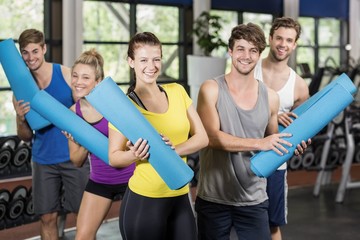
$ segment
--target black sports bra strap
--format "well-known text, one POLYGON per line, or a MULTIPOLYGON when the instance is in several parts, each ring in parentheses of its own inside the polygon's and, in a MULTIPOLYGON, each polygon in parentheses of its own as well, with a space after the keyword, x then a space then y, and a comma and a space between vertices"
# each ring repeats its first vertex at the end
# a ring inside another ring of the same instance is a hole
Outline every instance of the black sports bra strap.
MULTIPOLYGON (((146 110, 147 110, 147 109, 143 103, 134 90, 132 90, 128 95, 137 105, 146 110)), ((165 92, 166 97, 167 97, 167 93, 166 92, 163 88, 162 86, 158 85, 159 88, 161 92, 165 92)))
POLYGON ((128 95, 137 105, 146 110, 147 110, 145 106, 142 102, 141 100, 135 92, 136 91, 131 91, 128 95))

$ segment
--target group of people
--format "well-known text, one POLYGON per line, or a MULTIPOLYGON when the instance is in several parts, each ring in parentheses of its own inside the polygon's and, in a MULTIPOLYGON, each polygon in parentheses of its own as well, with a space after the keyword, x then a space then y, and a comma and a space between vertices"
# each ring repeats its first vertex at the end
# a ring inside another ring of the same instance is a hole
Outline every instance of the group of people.
MULTIPOLYGON (((193 106, 192 101, 182 86, 176 83, 160 84, 156 82, 161 72, 162 46, 158 38, 151 32, 136 33, 129 42, 127 60, 135 75, 135 80, 126 93, 136 107, 159 133, 164 141, 186 162, 186 156, 195 152, 200 152, 200 174, 195 205, 196 218, 189 197, 189 184, 177 190, 171 190, 148 161, 150 147, 146 139, 141 138, 133 143, 110 123, 84 98, 104 77, 104 59, 94 48, 83 52, 71 68, 45 61, 46 46, 43 33, 35 29, 27 29, 19 37, 20 53, 40 88, 46 91, 107 137, 109 142, 109 165, 83 147, 68 133, 52 125, 34 132, 26 122, 25 115, 30 109, 29 102, 13 98, 19 137, 25 141, 32 141, 33 192, 34 210, 40 217, 42 239, 58 239, 57 218, 61 207, 77 214, 76 239, 96 239, 96 233, 107 214, 115 197, 122 196, 119 218, 119 226, 122 238, 131 240, 142 239, 229 239, 232 227, 240 239, 281 239, 280 226, 286 224, 286 167, 281 169, 269 179, 259 178, 250 170, 250 158, 254 152, 271 150, 280 155, 288 153, 287 147, 292 145, 286 139, 291 133, 278 133, 278 123, 288 127, 296 116, 290 111, 308 98, 307 84, 287 64, 290 54, 294 50, 301 31, 300 25, 294 19, 283 17, 275 20, 270 31, 269 41, 270 49, 269 55, 261 61, 260 56, 266 45, 265 34, 259 26, 251 23, 239 25, 233 28, 229 39, 228 52, 231 58, 231 68, 229 73, 206 80, 200 88, 197 109, 193 106), (65 188, 65 201, 62 207, 60 193, 61 186, 65 188)), ((294 154, 302 154, 311 141, 307 140, 297 146, 294 154)))

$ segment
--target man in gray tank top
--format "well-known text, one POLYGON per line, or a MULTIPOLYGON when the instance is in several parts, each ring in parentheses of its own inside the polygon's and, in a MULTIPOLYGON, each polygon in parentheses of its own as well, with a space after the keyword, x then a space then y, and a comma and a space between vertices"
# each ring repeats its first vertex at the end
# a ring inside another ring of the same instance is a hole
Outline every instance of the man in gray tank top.
POLYGON ((279 98, 276 93, 254 78, 254 68, 266 44, 264 33, 259 26, 251 23, 239 25, 233 28, 229 42, 229 53, 232 63, 230 72, 226 74, 204 82, 200 89, 197 108, 210 140, 209 146, 200 152, 200 173, 198 185, 198 192, 195 207, 197 215, 199 239, 229 239, 231 227, 234 227, 239 239, 271 239, 270 234, 267 209, 268 205, 266 190, 266 179, 257 177, 250 169, 250 159, 252 151, 261 151, 272 150, 281 155, 288 152, 285 148, 292 145, 283 138, 292 136, 288 133, 278 133, 277 115, 279 107, 279 98))

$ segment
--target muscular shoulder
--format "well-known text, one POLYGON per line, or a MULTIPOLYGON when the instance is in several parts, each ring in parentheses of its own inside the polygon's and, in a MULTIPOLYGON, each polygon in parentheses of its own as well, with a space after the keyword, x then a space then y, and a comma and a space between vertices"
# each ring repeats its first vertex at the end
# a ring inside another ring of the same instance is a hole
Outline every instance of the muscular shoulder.
POLYGON ((71 69, 68 67, 61 65, 60 64, 62 74, 68 85, 71 86, 71 69))
POLYGON ((206 95, 212 95, 210 94, 217 93, 218 91, 218 85, 216 81, 212 79, 208 80, 207 80, 203 82, 200 89, 202 90, 200 91, 204 91, 208 94, 206 95))
POLYGON ((297 105, 303 102, 307 99, 309 98, 309 91, 308 86, 304 79, 299 76, 300 75, 296 74, 295 83, 295 87, 294 94, 295 105, 297 102, 297 105))
POLYGON ((272 112, 274 111, 277 112, 279 108, 279 105, 280 101, 279 96, 276 91, 275 91, 272 89, 268 87, 267 86, 268 95, 269 105, 272 112))
POLYGON ((218 87, 219 89, 217 82, 214 80, 205 80, 200 87, 198 99, 198 105, 197 103, 198 109, 200 109, 205 106, 215 106, 216 103, 218 98, 218 87))

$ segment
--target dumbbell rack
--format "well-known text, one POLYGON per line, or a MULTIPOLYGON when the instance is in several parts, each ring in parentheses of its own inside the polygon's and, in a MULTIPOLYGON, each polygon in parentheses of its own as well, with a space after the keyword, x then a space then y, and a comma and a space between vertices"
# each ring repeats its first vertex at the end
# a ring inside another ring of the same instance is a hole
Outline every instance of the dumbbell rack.
POLYGON ((39 220, 34 213, 33 209, 31 181, 31 146, 21 141, 15 136, 0 137, 0 230, 7 228, 11 228, 39 220))

